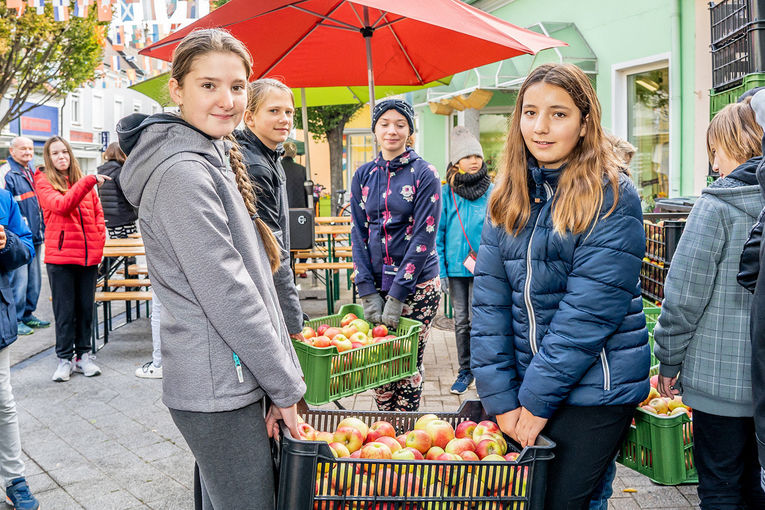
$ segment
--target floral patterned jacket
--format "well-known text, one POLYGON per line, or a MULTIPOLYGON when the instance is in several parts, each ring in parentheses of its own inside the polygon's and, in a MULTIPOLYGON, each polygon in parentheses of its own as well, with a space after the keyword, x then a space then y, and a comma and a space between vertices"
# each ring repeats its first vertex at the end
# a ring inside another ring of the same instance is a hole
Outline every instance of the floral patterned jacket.
POLYGON ((438 259, 435 246, 441 210, 441 191, 440 178, 436 169, 410 149, 393 160, 385 161, 380 153, 376 159, 359 167, 354 175, 351 186, 352 238, 355 281, 360 297, 377 292, 381 285, 383 264, 397 266, 397 273, 388 294, 402 302, 414 291, 417 284, 436 277, 439 271, 438 259))

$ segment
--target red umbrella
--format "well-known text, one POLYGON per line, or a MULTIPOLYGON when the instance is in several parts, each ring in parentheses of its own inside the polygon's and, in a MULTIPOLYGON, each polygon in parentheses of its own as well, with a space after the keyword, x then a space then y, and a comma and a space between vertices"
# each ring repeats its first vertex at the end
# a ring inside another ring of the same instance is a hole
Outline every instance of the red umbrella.
POLYGON ((253 77, 281 76, 290 87, 382 85, 421 85, 469 69, 515 56, 566 44, 559 41, 511 24, 457 0, 233 0, 193 23, 141 51, 145 55, 170 61, 175 47, 185 35, 197 28, 223 27, 227 29, 251 50, 255 63, 253 77))

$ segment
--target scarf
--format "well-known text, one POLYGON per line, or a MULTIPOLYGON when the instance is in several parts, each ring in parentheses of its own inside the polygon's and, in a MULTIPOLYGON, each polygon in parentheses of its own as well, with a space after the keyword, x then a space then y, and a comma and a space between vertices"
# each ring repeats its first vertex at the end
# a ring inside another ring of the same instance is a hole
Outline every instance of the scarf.
POLYGON ((473 201, 484 195, 488 188, 491 182, 485 162, 476 174, 462 173, 455 171, 453 179, 451 179, 451 187, 457 195, 468 200, 473 201))

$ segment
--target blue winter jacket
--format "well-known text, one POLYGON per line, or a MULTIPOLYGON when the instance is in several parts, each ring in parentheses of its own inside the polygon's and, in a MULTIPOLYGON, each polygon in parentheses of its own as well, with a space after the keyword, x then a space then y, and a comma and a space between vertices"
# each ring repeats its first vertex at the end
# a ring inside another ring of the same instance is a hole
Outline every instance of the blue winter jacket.
POLYGON ((360 296, 370 295, 380 289, 383 263, 393 263, 398 270, 388 294, 402 302, 414 291, 417 284, 438 276, 438 257, 436 251, 436 238, 441 210, 440 178, 435 167, 419 157, 411 148, 391 161, 385 161, 380 153, 374 160, 359 167, 353 177, 351 186, 352 246, 356 285, 360 296), (387 254, 391 261, 384 262, 387 254))
POLYGON ((604 200, 599 219, 592 228, 581 234, 560 236, 553 231, 551 208, 559 171, 540 170, 531 159, 529 173, 531 212, 528 222, 516 238, 488 221, 484 226, 474 282, 473 315, 471 338, 471 366, 482 403, 490 414, 500 414, 523 406, 536 416, 549 419, 560 405, 595 406, 639 403, 648 395, 650 354, 639 283, 639 275, 645 244, 640 201, 631 180, 625 175, 620 176, 618 201, 615 210, 605 217, 614 200, 611 184, 604 184, 604 200))
POLYGON ((13 198, 18 204, 22 216, 26 221, 28 227, 32 234, 34 246, 41 245, 44 241, 44 235, 45 227, 42 214, 37 195, 34 188, 34 169, 30 165, 26 171, 12 158, 8 158, 8 162, 10 170, 5 176, 5 188, 12 194, 13 198))
POLYGON ((6 347, 17 339, 17 326, 14 295, 10 279, 12 271, 28 263, 34 256, 33 237, 20 213, 19 207, 8 190, 0 189, 0 224, 4 227, 6 238, 6 246, 0 250, 0 294, 2 298, 0 302, 0 350, 6 347))
POLYGON ((482 196, 472 201, 452 193, 451 187, 445 183, 442 188, 442 209, 437 238, 437 249, 439 257, 440 278, 453 277, 469 277, 473 276, 462 263, 471 251, 465 236, 469 239, 470 245, 477 253, 480 245, 481 234, 486 216, 489 197, 493 188, 493 183, 482 196), (459 219, 457 213, 457 208, 459 212, 459 219), (460 223, 460 217, 462 221, 462 227, 460 223))

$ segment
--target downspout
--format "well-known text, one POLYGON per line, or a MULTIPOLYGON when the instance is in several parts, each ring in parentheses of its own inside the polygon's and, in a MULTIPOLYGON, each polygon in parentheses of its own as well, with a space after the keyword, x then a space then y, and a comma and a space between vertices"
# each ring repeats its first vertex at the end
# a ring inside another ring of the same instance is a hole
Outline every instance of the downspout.
POLYGON ((682 123, 683 119, 682 112, 682 66, 683 62, 682 53, 681 8, 682 0, 673 0, 670 17, 671 23, 671 53, 669 73, 670 84, 670 137, 669 141, 670 149, 669 197, 681 196, 682 172, 682 123))

